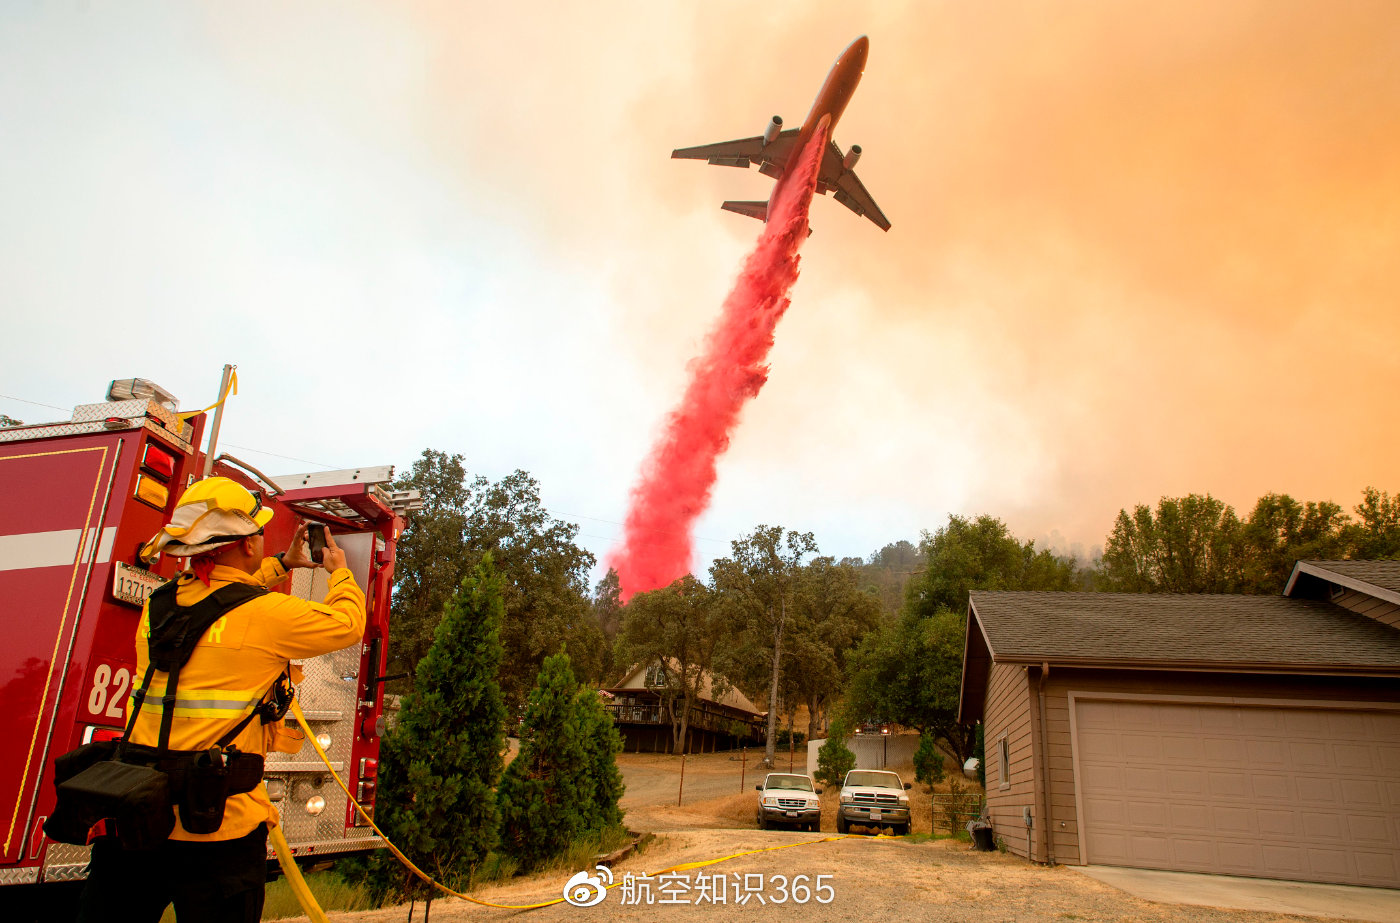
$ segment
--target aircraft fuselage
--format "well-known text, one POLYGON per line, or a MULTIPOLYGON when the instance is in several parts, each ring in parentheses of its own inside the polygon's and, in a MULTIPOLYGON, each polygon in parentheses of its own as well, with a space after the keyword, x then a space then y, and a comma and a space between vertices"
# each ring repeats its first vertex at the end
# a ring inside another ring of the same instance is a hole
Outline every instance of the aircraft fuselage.
POLYGON ((801 152, 815 130, 823 115, 830 115, 829 137, 834 135, 836 125, 851 99, 861 79, 869 50, 869 38, 862 35, 854 41, 841 53, 826 78, 800 131, 794 150, 801 152))

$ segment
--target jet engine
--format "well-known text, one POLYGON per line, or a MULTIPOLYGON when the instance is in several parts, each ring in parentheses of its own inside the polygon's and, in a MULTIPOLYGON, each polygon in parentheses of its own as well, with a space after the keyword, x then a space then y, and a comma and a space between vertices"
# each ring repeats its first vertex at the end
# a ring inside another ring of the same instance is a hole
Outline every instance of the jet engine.
POLYGON ((859 145, 852 145, 845 156, 842 165, 844 170, 852 170, 861 156, 862 150, 859 145))
POLYGON ((774 115, 765 128, 763 135, 763 143, 765 146, 773 142, 782 129, 783 121, 780 116, 774 115))

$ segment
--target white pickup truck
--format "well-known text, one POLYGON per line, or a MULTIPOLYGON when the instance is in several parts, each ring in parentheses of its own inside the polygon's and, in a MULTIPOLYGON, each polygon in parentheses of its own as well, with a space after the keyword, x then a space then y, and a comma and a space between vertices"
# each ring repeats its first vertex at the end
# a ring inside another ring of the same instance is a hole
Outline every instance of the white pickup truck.
POLYGON ((757 823, 761 830, 777 824, 790 824, 799 829, 819 832, 821 819, 820 790, 814 787, 812 779, 807 775, 784 773, 768 773, 763 783, 755 786, 760 795, 757 810, 757 823))
POLYGON ((873 828, 887 828, 895 835, 909 834, 911 816, 907 791, 912 785, 903 782, 897 773, 888 771, 864 770, 850 770, 843 781, 837 818, 838 833, 847 833, 852 825, 873 828))

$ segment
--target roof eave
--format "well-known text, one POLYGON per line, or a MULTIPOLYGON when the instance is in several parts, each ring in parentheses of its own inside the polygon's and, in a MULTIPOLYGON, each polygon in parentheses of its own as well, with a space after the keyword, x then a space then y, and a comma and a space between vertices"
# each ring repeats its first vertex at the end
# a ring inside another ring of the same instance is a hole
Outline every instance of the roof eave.
POLYGON ((1283 592, 1283 596, 1290 596, 1300 574, 1306 574, 1324 580, 1396 605, 1400 605, 1400 593, 1328 569, 1318 565, 1303 561, 1297 561, 1283 592))
POLYGON ((992 654, 992 663, 1013 665, 1039 665, 1046 663, 1059 667, 1146 670, 1189 672, 1221 672, 1300 675, 1400 677, 1400 665, 1393 666, 1369 664, 1301 664, 1294 662, 1204 661, 1097 658, 1023 654, 997 656, 992 654))

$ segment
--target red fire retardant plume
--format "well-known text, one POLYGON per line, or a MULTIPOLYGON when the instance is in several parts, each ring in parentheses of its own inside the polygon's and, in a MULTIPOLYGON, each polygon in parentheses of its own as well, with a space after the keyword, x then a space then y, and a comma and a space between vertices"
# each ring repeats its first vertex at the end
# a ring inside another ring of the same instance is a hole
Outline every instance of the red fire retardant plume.
POLYGON ((690 362, 691 377, 680 406, 669 415, 662 433, 643 466, 639 483, 634 487, 621 546, 608 555, 608 564, 618 571, 622 600, 669 584, 689 572, 693 557, 693 525, 709 504, 716 477, 716 460, 727 448, 745 402, 757 395, 769 376, 766 359, 773 344, 775 328, 790 304, 788 293, 798 276, 799 248, 808 235, 808 213, 830 125, 825 116, 803 150, 790 161, 789 172, 775 187, 767 223, 726 301, 720 322, 707 338, 703 354, 690 362))

